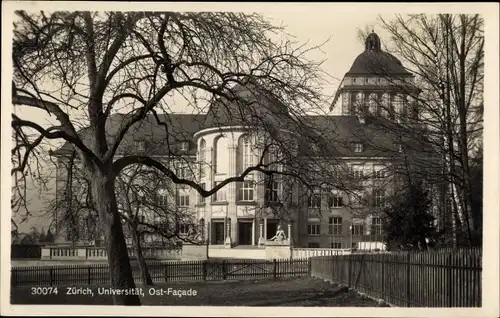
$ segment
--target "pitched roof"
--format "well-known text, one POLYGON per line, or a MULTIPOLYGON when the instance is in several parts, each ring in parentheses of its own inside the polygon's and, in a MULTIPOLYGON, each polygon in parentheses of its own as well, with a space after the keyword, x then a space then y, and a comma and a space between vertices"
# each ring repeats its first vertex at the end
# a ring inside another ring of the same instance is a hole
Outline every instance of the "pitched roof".
MULTIPOLYGON (((357 116, 314 116, 301 116, 295 124, 297 136, 303 136, 303 142, 300 150, 302 154, 322 156, 349 157, 391 157, 399 154, 399 137, 402 133, 404 140, 409 140, 414 133, 410 131, 403 132, 400 127, 396 127, 388 119, 371 117, 366 118, 363 124, 357 116), (361 143, 363 147, 363 152, 354 152, 354 143, 361 143), (317 147, 312 147, 315 142, 317 147)), ((159 115, 160 125, 154 116, 150 114, 142 121, 133 126, 123 140, 119 149, 119 153, 124 154, 138 153, 133 142, 138 141, 145 141, 146 155, 195 155, 197 146, 194 138, 194 134, 204 128, 211 127, 213 123, 207 120, 210 116, 203 114, 196 115, 190 114, 165 114, 159 115), (182 141, 188 142, 190 148, 186 151, 182 151, 179 146, 182 141)), ((114 114, 110 118, 107 128, 108 139, 112 140, 126 115, 120 114, 114 114)), ((411 143, 416 150, 429 152, 429 144, 422 142, 418 144, 413 138, 411 143)), ((62 154, 71 149, 71 145, 67 143, 62 147, 53 153, 57 155, 62 154)), ((80 131, 80 134, 85 141, 89 133, 89 127, 80 131)))

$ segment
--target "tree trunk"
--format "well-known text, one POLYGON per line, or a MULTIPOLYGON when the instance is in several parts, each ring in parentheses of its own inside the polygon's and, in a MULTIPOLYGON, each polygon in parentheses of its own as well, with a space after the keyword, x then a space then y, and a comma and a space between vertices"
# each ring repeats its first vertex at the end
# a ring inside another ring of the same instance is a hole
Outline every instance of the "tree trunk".
POLYGON ((152 279, 147 268, 147 265, 144 257, 142 252, 142 248, 138 235, 137 230, 137 226, 135 225, 131 225, 130 227, 135 251, 137 260, 141 273, 143 283, 147 285, 148 286, 152 286, 153 284, 152 279))
POLYGON ((130 291, 136 287, 134 279, 120 217, 117 205, 114 186, 114 180, 111 173, 105 174, 98 171, 93 175, 92 182, 92 192, 104 230, 108 255, 109 273, 112 288, 123 290, 129 290, 129 292, 113 296, 114 305, 132 305, 141 306, 140 300, 138 295, 134 295, 130 291))

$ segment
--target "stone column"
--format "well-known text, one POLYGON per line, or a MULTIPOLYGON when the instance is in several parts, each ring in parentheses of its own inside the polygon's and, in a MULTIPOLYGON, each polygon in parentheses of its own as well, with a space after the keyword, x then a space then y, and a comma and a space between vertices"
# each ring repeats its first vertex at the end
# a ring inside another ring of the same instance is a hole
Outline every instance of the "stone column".
POLYGON ((261 221, 259 225, 259 236, 258 245, 259 247, 264 246, 265 246, 265 240, 263 231, 264 227, 264 219, 261 219, 261 221))
POLYGON ((267 240, 267 217, 264 217, 264 240, 267 240))
POLYGON ((252 222, 252 244, 254 247, 255 243, 255 229, 256 231, 255 225, 255 221, 256 223, 255 217, 252 222))
POLYGON ((292 240, 292 225, 289 221, 288 226, 288 236, 287 234, 289 243, 291 246, 292 240))

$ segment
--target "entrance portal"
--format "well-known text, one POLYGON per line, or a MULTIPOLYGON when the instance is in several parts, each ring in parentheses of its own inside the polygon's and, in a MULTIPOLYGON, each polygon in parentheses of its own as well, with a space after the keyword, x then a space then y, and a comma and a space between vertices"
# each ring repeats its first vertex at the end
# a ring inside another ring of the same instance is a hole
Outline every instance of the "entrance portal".
POLYGON ((224 233, 224 222, 220 221, 218 222, 213 222, 213 229, 214 229, 213 233, 213 238, 214 244, 219 245, 220 245, 224 244, 225 240, 224 233))
POLYGON ((238 223, 238 244, 241 245, 252 245, 252 221, 243 221, 239 220, 238 223))

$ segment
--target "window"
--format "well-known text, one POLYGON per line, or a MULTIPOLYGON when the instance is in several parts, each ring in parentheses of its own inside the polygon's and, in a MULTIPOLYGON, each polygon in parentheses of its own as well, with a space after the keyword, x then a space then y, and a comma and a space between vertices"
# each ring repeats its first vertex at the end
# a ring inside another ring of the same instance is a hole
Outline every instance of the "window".
POLYGON ((214 145, 213 162, 212 166, 214 167, 215 173, 220 174, 226 174, 228 171, 228 158, 229 160, 228 153, 229 139, 226 137, 221 135, 215 139, 214 145))
POLYGON ((320 208, 321 206, 321 194, 319 193, 320 192, 316 190, 311 193, 309 193, 308 203, 308 207, 311 208, 320 208))
POLYGON ((320 235, 320 224, 308 224, 308 235, 312 236, 316 236, 320 235))
POLYGON ((178 191, 177 196, 177 206, 180 207, 188 207, 189 205, 189 194, 188 194, 183 191, 178 191))
POLYGON ((354 150, 354 152, 359 153, 363 151, 363 144, 359 143, 355 143, 353 146, 354 150))
POLYGON ((369 78, 366 78, 365 80, 365 84, 366 82, 368 85, 369 81, 369 78))
POLYGON ((373 115, 379 114, 378 113, 378 98, 377 94, 373 93, 371 93, 368 98, 369 112, 373 115))
POLYGON ((199 156, 200 172, 200 176, 201 178, 205 177, 206 173, 205 174, 205 169, 206 151, 206 143, 204 139, 203 138, 200 142, 199 156))
POLYGON ((364 235, 364 224, 353 224, 352 227, 352 234, 355 235, 364 235))
POLYGON ((319 243, 313 242, 309 242, 308 244, 308 248, 319 248, 319 243))
POLYGON ((373 203, 374 207, 379 208, 383 208, 385 205, 385 199, 384 201, 385 194, 383 190, 377 189, 375 190, 373 190, 373 203))
POLYGON ((352 174, 353 178, 359 179, 363 178, 363 167, 361 166, 353 166, 352 169, 352 174))
POLYGON ((337 208, 342 206, 343 204, 343 199, 341 195, 337 193, 331 193, 329 196, 329 200, 328 204, 329 208, 337 208))
MULTIPOLYGON (((199 195, 199 202, 200 204, 204 204, 205 202, 205 197, 200 194, 199 195)), ((206 190, 206 186, 205 183, 201 183, 200 186, 203 190, 206 190)))
MULTIPOLYGON (((216 202, 226 201, 226 188, 225 190, 224 187, 220 189, 213 195, 213 199, 215 203, 216 202)), ((216 186, 222 182, 215 182, 215 186, 216 186)))
POLYGON ((279 202, 279 197, 281 190, 281 182, 275 180, 271 177, 268 182, 266 189, 268 202, 279 202))
POLYGON ((157 202, 158 206, 163 207, 167 206, 168 202, 168 190, 166 189, 159 189, 157 195, 157 202))
POLYGON ((184 167, 179 167, 176 169, 176 173, 177 177, 183 179, 187 179, 189 174, 189 170, 188 167, 182 166, 184 167))
POLYGON ((379 179, 381 179, 385 178, 385 171, 383 170, 375 170, 374 173, 374 178, 379 179))
POLYGON ((339 242, 333 242, 331 243, 330 244, 330 248, 339 249, 341 248, 341 243, 339 242))
POLYGON ((242 170, 244 170, 253 165, 253 159, 251 145, 250 139, 246 136, 242 137, 242 142, 241 147, 243 164, 242 162, 242 170))
POLYGON ((340 217, 330 217, 329 220, 329 234, 332 235, 340 235, 342 232, 342 218, 340 217))
POLYGON ((182 141, 180 144, 180 150, 183 151, 187 151, 189 148, 189 142, 185 141, 182 141))
POLYGON ((254 182, 252 181, 243 181, 245 182, 241 182, 241 186, 238 199, 241 201, 253 201, 254 199, 254 182))
POLYGON ((379 217, 373 217, 372 220, 371 230, 371 234, 382 234, 382 219, 379 217))
POLYGON ((358 207, 362 205, 364 198, 364 196, 362 192, 360 191, 353 191, 351 195, 351 202, 353 206, 358 206, 358 207))
POLYGON ((353 84, 356 83, 356 78, 353 78, 353 84))
POLYGON ((145 147, 146 145, 145 141, 135 141, 135 147, 137 151, 145 151, 145 147))

